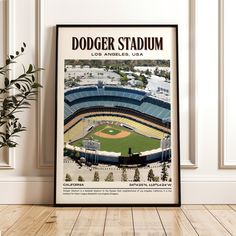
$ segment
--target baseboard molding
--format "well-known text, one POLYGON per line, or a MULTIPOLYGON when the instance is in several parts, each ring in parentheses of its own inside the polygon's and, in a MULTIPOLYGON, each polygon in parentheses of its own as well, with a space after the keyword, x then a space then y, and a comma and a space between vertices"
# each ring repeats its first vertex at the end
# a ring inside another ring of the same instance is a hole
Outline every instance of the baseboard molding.
POLYGON ((53 177, 26 177, 8 177, 0 178, 0 187, 1 191, 0 198, 0 204, 53 204, 53 177))
MULTIPOLYGON (((188 177, 182 179, 181 184, 181 188, 182 204, 236 204, 236 176, 220 177, 216 177, 202 176, 200 177, 188 177)), ((53 177, 26 177, 8 177, 0 178, 0 187, 1 191, 0 198, 0 204, 53 204, 53 177)))
POLYGON ((181 193, 182 199, 182 204, 236 204, 236 181, 232 181, 228 182, 224 180, 219 181, 184 181, 181 183, 182 189, 181 193))

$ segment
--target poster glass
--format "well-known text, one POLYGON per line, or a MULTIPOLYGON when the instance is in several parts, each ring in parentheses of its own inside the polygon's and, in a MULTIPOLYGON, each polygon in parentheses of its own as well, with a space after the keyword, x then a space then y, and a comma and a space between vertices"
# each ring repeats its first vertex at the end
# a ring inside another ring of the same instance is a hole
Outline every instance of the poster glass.
POLYGON ((55 204, 59 206, 72 205, 141 205, 180 206, 179 147, 178 102, 178 34, 176 25, 57 25, 57 62, 56 135, 55 162, 55 204))

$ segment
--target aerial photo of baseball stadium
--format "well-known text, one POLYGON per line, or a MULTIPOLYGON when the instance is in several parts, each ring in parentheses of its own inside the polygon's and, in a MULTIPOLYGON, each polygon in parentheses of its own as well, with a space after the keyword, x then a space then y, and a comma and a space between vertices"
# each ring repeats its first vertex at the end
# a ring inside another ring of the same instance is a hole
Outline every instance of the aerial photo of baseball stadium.
POLYGON ((172 182, 171 167, 171 95, 171 83, 170 60, 73 60, 67 59, 65 63, 64 72, 64 181, 114 181, 145 182, 149 181, 158 182, 172 182))

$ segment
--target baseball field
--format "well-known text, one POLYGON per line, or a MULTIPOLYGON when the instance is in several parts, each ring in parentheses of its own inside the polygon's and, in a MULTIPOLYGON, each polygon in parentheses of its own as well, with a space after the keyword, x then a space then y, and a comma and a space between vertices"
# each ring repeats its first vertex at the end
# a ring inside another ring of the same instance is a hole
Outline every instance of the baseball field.
POLYGON ((89 139, 98 140, 101 144, 101 148, 100 150, 104 151, 117 152, 121 152, 122 156, 127 156, 130 147, 133 153, 137 153, 149 150, 156 149, 160 147, 160 140, 148 137, 137 133, 125 127, 111 124, 103 124, 105 125, 100 125, 96 127, 89 133, 83 138, 76 141, 72 143, 72 145, 79 146, 83 146, 81 142, 85 139, 89 139))

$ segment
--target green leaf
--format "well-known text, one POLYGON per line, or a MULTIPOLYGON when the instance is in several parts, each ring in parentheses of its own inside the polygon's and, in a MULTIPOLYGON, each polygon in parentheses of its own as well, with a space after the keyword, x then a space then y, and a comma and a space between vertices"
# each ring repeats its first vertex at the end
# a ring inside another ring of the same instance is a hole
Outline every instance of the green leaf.
POLYGON ((27 91, 26 87, 23 85, 21 85, 21 88, 23 92, 27 91))
POLYGON ((25 105, 29 105, 30 107, 30 103, 26 101, 25 101, 20 104, 25 105))
POLYGON ((7 144, 9 148, 14 147, 16 147, 17 144, 12 142, 8 142, 7 144))
POLYGON ((9 84, 9 80, 6 76, 5 78, 5 81, 4 82, 6 88, 9 84))
POLYGON ((34 83, 32 86, 32 88, 37 88, 42 87, 40 88, 44 87, 42 85, 38 83, 34 83))
POLYGON ((28 83, 26 83, 25 86, 27 87, 28 91, 30 91, 30 87, 28 83))
MULTIPOLYGON (((25 94, 25 96, 30 96, 32 93, 32 91, 27 91, 25 94)), ((33 87, 32 86, 32 88, 33 88, 33 87)))
POLYGON ((21 87, 19 83, 15 83, 15 85, 19 90, 21 87))
MULTIPOLYGON (((21 106, 21 105, 16 108, 19 110, 30 108, 26 106, 21 106)), ((14 111, 14 113, 15 113, 15 112, 14 111)))
POLYGON ((6 59, 6 65, 9 65, 10 63, 10 59, 8 59, 10 58, 6 59))
MULTIPOLYGON (((8 116, 10 120, 11 119, 15 119, 15 116, 12 114, 8 116)), ((16 121, 15 120, 15 122, 16 122, 16 121)))
POLYGON ((6 97, 3 102, 3 108, 5 111, 8 104, 8 101, 6 97))
POLYGON ((22 46, 21 48, 21 52, 23 53, 24 52, 24 48, 22 46))
POLYGON ((25 74, 23 74, 19 76, 18 79, 23 78, 27 75, 25 74))
POLYGON ((6 93, 6 89, 0 89, 0 94, 6 93))
POLYGON ((17 100, 15 96, 12 96, 12 100, 15 105, 16 105, 18 101, 17 100))
POLYGON ((28 69, 26 73, 27 74, 32 72, 33 68, 32 64, 30 64, 28 69))
POLYGON ((20 129, 14 129, 14 133, 17 133, 22 132, 20 129))
POLYGON ((19 51, 16 51, 16 55, 19 55, 19 51))
POLYGON ((26 47, 25 41, 24 43, 23 41, 23 46, 26 47))
POLYGON ((30 73, 34 73, 44 70, 43 68, 38 68, 33 71, 30 73))
POLYGON ((0 127, 1 126, 7 123, 6 121, 1 121, 0 123, 0 127))

